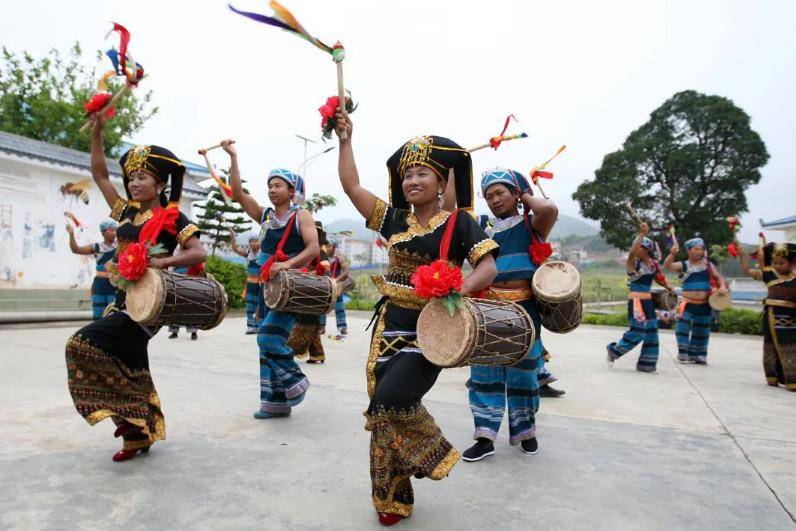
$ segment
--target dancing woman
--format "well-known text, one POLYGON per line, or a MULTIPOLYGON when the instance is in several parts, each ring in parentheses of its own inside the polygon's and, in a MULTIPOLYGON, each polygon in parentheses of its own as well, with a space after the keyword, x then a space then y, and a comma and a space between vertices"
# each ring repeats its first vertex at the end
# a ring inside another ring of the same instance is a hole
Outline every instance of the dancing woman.
MULTIPOLYGON (((417 321, 421 310, 428 301, 415 294, 410 279, 417 268, 438 259, 441 240, 451 213, 441 209, 449 169, 455 168, 459 207, 472 207, 472 169, 469 153, 451 140, 435 136, 417 137, 404 144, 388 159, 390 200, 389 205, 361 186, 351 143, 353 126, 348 115, 338 110, 336 132, 347 131, 347 140, 341 140, 338 168, 343 189, 372 230, 378 231, 387 242, 390 262, 386 274, 372 278, 383 297, 377 306, 378 315, 366 368, 367 386, 370 402, 366 414, 366 430, 371 432, 370 451, 372 499, 382 525, 392 525, 411 514, 414 501, 411 478, 443 479, 459 459, 459 452, 447 441, 421 401, 437 379, 440 369, 424 358, 417 344, 417 321)), ((464 279, 461 292, 465 294, 479 291, 490 285, 496 273, 494 258, 498 246, 490 239, 467 212, 459 210, 456 214, 450 249, 450 259, 458 264, 468 259, 474 270, 464 279)))
MULTIPOLYGON (((109 416, 117 426, 114 436, 123 438, 123 449, 113 456, 114 461, 133 459, 138 452, 146 453, 155 441, 165 439, 165 420, 160 408, 160 401, 149 371, 148 342, 160 329, 139 325, 125 313, 125 292, 117 289, 115 306, 108 315, 77 331, 66 343, 66 357, 69 388, 76 408, 91 426, 109 416)), ((119 222, 117 260, 106 265, 113 279, 119 268, 118 260, 128 245, 139 242, 140 233, 146 234, 163 247, 160 255, 148 259, 148 266, 162 268, 198 265, 204 261, 206 254, 199 240, 199 230, 178 208, 182 189, 185 166, 170 150, 154 145, 137 146, 128 150, 119 160, 127 199, 121 198, 109 178, 103 143, 104 117, 94 119, 91 152, 92 175, 111 210, 110 217, 119 222), (184 250, 177 256, 173 256, 178 244, 184 250), (168 200, 165 192, 169 188, 168 200)))
POLYGON ((790 391, 796 392, 796 243, 775 243, 771 242, 757 252, 762 261, 762 269, 754 269, 749 266, 748 259, 740 244, 735 243, 738 250, 741 268, 747 276, 765 282, 767 290, 763 315, 763 367, 768 385, 775 387, 782 385, 790 391))

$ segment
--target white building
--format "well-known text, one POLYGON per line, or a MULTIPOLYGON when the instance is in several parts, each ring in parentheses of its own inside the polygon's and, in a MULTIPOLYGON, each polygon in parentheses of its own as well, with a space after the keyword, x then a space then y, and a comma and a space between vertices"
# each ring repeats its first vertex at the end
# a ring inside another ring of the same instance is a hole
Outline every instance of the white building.
POLYGON ((371 258, 371 250, 372 242, 348 237, 344 237, 340 243, 340 249, 342 253, 348 260, 350 265, 354 267, 362 266, 370 264, 371 258))
POLYGON ((374 240, 371 245, 371 264, 376 265, 384 265, 389 263, 388 252, 386 245, 380 246, 377 244, 377 240, 374 240))
POLYGON ((796 241, 796 215, 781 219, 767 222, 761 219, 759 220, 762 227, 767 230, 778 231, 782 231, 784 234, 784 241, 788 242, 792 241, 796 241))
MULTIPOLYGON (((70 252, 64 212, 70 211, 84 227, 74 232, 80 246, 101 240, 98 224, 108 217, 110 210, 93 181, 87 192, 88 204, 73 195, 65 196, 59 191, 64 184, 90 179, 90 154, 4 132, 0 132, 0 288, 49 288, 90 287, 94 272, 94 257, 76 255, 70 252)), ((209 178, 206 169, 186 162, 188 168, 180 209, 191 217, 191 202, 205 198, 206 192, 193 181, 209 178)), ((121 195, 125 197, 118 161, 109 158, 108 167, 112 181, 121 195)))

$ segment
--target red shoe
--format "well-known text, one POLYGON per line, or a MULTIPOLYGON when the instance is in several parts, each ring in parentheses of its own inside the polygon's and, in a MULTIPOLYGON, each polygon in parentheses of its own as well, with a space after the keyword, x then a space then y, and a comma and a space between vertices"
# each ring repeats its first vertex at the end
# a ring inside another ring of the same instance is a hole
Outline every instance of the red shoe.
POLYGON ((145 454, 149 452, 149 447, 145 447, 140 449, 130 450, 123 449, 114 454, 112 458, 114 462, 120 462, 132 459, 135 457, 138 452, 145 454))
POLYGON ((390 526, 394 525, 405 518, 398 514, 393 513, 381 512, 377 512, 378 517, 379 521, 382 526, 390 526))

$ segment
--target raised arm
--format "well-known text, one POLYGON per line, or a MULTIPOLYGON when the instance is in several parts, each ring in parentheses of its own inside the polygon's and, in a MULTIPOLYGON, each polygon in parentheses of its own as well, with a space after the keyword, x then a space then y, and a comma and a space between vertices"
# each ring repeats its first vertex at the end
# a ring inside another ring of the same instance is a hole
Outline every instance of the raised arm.
POLYGON ((247 214, 255 221, 259 224, 262 220, 264 209, 257 201, 254 197, 244 191, 242 185, 236 150, 233 146, 234 140, 228 139, 221 142, 222 147, 226 153, 230 156, 230 185, 232 189, 233 196, 233 200, 239 203, 247 214))
POLYGON ((453 212, 456 208, 455 171, 451 168, 448 174, 448 179, 443 196, 442 210, 453 212))
POLYGON ((637 237, 634 241, 628 253, 628 257, 626 262, 626 266, 628 273, 634 273, 636 269, 636 257, 641 248, 643 240, 649 230, 648 224, 642 223, 639 228, 639 233, 637 237))
POLYGON ((741 268, 745 275, 756 280, 762 280, 762 273, 759 269, 755 269, 750 266, 749 262, 748 257, 743 248, 736 240, 735 243, 736 248, 738 251, 738 256, 741 268))
POLYGON ((94 250, 93 245, 86 245, 80 246, 78 245, 74 236, 74 229, 71 225, 67 224, 66 229, 69 235, 69 243, 70 249, 74 254, 85 255, 90 255, 94 254, 94 250))
POLYGON ((678 262, 675 262, 675 258, 679 250, 679 244, 675 241, 670 249, 669 254, 666 258, 664 262, 664 268, 670 271, 675 272, 682 272, 683 270, 682 264, 678 262))
POLYGON ((236 234, 231 228, 227 228, 230 233, 230 242, 233 252, 244 258, 248 256, 248 252, 237 245, 236 234))
POLYGON ((107 203, 112 210, 120 197, 110 180, 108 171, 106 158, 104 152, 104 145, 103 134, 106 118, 98 114, 93 114, 92 118, 94 121, 92 132, 91 153, 91 168, 92 176, 107 203))
POLYGON ((552 229, 558 218, 558 208, 551 200, 543 198, 538 198, 528 192, 524 192, 521 197, 522 204, 533 213, 532 225, 535 230, 541 234, 542 238, 546 239, 552 229))
POLYGON ((377 198, 374 194, 360 185, 360 181, 353 153, 352 142, 353 125, 348 115, 339 108, 336 113, 336 133, 339 137, 345 129, 348 140, 340 140, 340 145, 338 163, 338 172, 343 189, 355 207, 364 218, 368 219, 375 209, 377 198))

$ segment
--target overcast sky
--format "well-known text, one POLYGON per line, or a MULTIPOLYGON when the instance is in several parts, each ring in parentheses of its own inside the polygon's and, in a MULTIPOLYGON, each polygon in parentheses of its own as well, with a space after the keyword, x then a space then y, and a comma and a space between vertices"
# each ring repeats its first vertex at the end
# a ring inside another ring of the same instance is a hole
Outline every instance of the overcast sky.
MULTIPOLYGON (((505 144, 496 152, 484 150, 474 156, 475 175, 500 165, 526 171, 565 143, 569 149, 554 163, 555 179, 545 187, 564 214, 579 215, 571 194, 581 181, 592 178, 604 155, 619 148, 629 133, 647 120, 650 112, 679 90, 689 89, 730 98, 752 117, 752 126, 763 138, 771 156, 760 184, 748 190, 750 211, 743 216, 743 239, 755 242, 759 218, 770 220, 795 214, 793 169, 796 165, 796 108, 793 104, 796 69, 796 43, 793 34, 796 3, 789 1, 560 1, 330 1, 283 0, 309 31, 330 44, 339 39, 346 45, 345 83, 361 107, 353 114, 355 151, 364 185, 386 197, 386 159, 410 136, 429 133, 450 137, 464 146, 478 145, 499 132, 504 117, 511 112, 521 120, 512 130, 528 132, 530 138, 505 144)), ((26 50, 38 55, 53 47, 64 50, 77 39, 88 52, 118 42, 102 40, 113 19, 132 31, 131 52, 149 73, 141 88, 152 89, 160 111, 132 140, 163 145, 197 163, 196 149, 228 136, 237 139, 243 176, 260 200, 265 201, 265 174, 275 166, 295 168, 302 162, 303 144, 294 134, 320 139, 318 107, 336 91, 335 68, 329 57, 297 37, 232 14, 224 1, 24 1, 5 6, 0 21, 0 43, 15 51, 26 50)), ((309 192, 336 194, 340 204, 319 214, 323 221, 356 216, 338 184, 335 150, 311 165, 307 174, 309 192)), ((266 0, 234 0, 237 8, 269 13, 266 0)), ((220 167, 228 163, 218 150, 211 156, 220 167)), ((320 143, 310 147, 310 154, 325 147, 320 143)))

